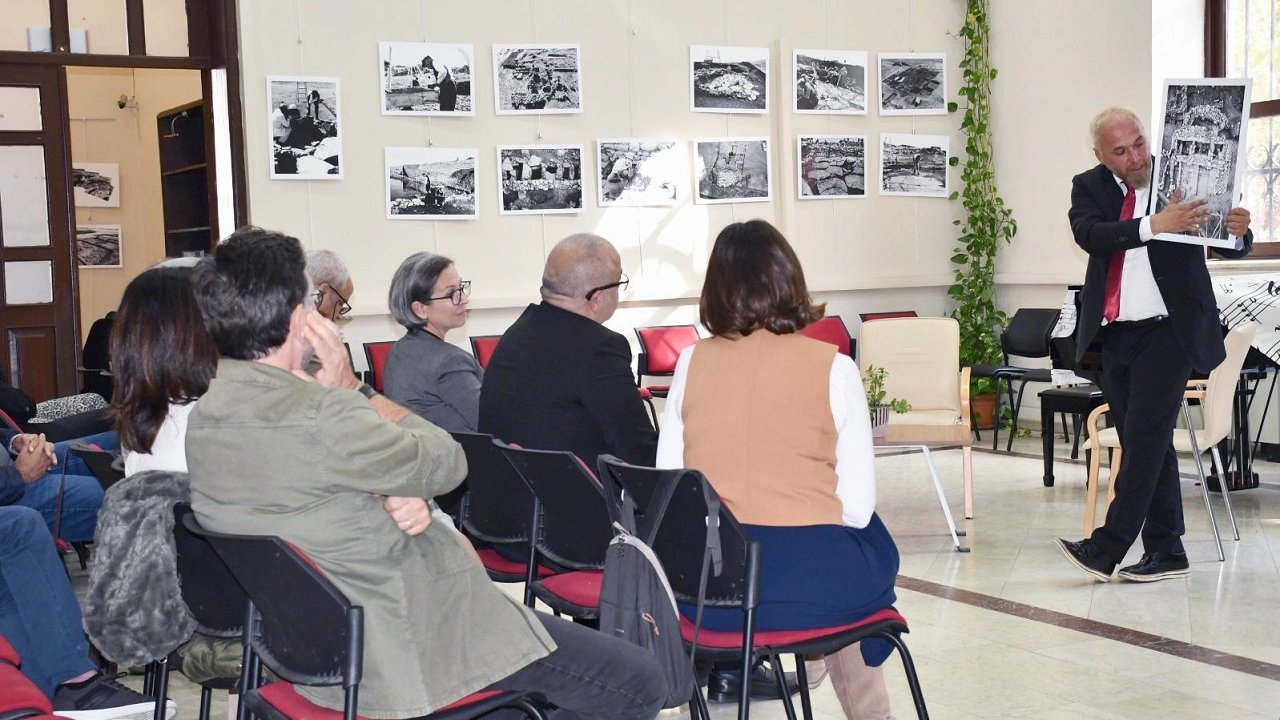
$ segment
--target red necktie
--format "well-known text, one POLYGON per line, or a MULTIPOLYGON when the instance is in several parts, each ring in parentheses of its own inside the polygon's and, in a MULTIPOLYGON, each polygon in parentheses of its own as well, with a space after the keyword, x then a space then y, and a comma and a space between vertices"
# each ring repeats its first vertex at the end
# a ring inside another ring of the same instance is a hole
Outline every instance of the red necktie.
MULTIPOLYGON (((1121 279, 1126 251, 1122 250, 1114 253, 1110 258, 1106 285, 1103 318, 1109 323, 1115 321, 1119 314, 1121 283, 1121 279)), ((1119 220, 1123 221, 1132 219, 1136 201, 1136 194, 1133 187, 1129 185, 1120 210, 1119 220)))

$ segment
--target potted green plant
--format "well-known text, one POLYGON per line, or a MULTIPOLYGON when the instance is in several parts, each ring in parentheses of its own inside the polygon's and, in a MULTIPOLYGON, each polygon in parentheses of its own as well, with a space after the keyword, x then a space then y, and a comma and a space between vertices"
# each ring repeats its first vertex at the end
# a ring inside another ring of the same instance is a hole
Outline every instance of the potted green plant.
POLYGON ((872 437, 883 437, 888 420, 890 411, 901 414, 910 411, 911 406, 906 400, 895 398, 886 400, 885 380, 887 376, 887 370, 870 364, 863 372, 862 376, 872 428, 872 437))
MULTIPOLYGON (((960 199, 965 211, 965 219, 952 221, 962 229, 951 261, 955 266, 953 285, 947 291, 957 305, 951 314, 960 324, 960 366, 999 364, 1003 358, 998 335, 1009 319, 995 304, 995 263, 999 246, 1012 240, 1017 231, 1017 223, 997 191, 991 128, 991 83, 998 75, 990 60, 988 0, 966 0, 966 20, 959 33, 965 44, 965 51, 959 65, 963 72, 963 83, 957 93, 965 100, 964 113, 960 128, 966 139, 964 162, 958 157, 949 158, 950 166, 961 166, 962 189, 951 194, 951 200, 960 199)), ((991 378, 974 378, 971 388, 971 401, 976 411, 986 400, 990 408, 995 407, 994 384, 991 378)), ((949 102, 949 110, 956 111, 960 106, 949 102)))

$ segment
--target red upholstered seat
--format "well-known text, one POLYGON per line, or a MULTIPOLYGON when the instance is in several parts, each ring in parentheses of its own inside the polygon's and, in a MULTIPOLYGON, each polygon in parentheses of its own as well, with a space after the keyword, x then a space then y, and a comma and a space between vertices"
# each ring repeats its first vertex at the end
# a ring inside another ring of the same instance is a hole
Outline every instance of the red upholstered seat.
MULTIPOLYGON (((906 626, 906 620, 894 608, 884 608, 854 623, 837 626, 800 630, 755 631, 754 636, 754 647, 781 647, 810 641, 855 630, 873 624, 887 621, 898 622, 906 626)), ((698 632, 698 646, 712 649, 736 649, 742 646, 743 635, 741 631, 716 631, 703 628, 698 632)), ((681 615, 681 635, 687 641, 693 641, 693 620, 681 615)))
POLYGON ((33 714, 47 715, 52 713, 52 707, 48 698, 24 675, 12 664, 0 662, 0 717, 13 713, 17 716, 20 711, 29 710, 33 714))
POLYGON ((802 328, 800 332, 807 337, 834 345, 839 353, 852 356, 851 339, 846 326, 841 317, 837 315, 830 315, 822 318, 802 328))
POLYGON ((364 344, 367 363, 372 375, 371 385, 379 392, 383 392, 384 369, 387 358, 394 345, 394 341, 383 341, 364 344))
POLYGON ((15 665, 20 664, 20 658, 17 652, 2 634, 0 637, 0 660, 15 665))
POLYGON ((470 341, 475 359, 482 369, 486 369, 493 354, 501 338, 501 335, 488 335, 486 336, 471 336, 470 341))
POLYGON ((700 338, 695 325, 673 325, 635 328, 641 351, 637 367, 637 384, 650 391, 653 396, 665 398, 669 391, 669 385, 643 385, 643 376, 673 376, 681 352, 686 348, 697 343, 700 338))
MULTIPOLYGON (((342 711, 325 708, 315 705, 298 694, 293 684, 281 680, 262 687, 256 690, 259 697, 285 716, 293 720, 342 720, 343 715, 342 711)), ((439 709, 426 718, 444 718, 455 711, 472 709, 479 710, 476 706, 482 703, 497 707, 506 696, 514 695, 498 690, 485 690, 471 694, 439 709)), ((368 720, 365 716, 357 714, 359 720, 368 720)), ((470 717, 470 712, 457 714, 470 717)))
POLYGON ((547 591, 564 600, 578 606, 588 608, 595 608, 599 606, 602 578, 602 571, 592 570, 581 570, 583 571, 568 572, 548 577, 539 581, 540 586, 547 591))
MULTIPOLYGON (((523 579, 526 568, 524 563, 505 558, 492 548, 479 548, 476 552, 486 570, 495 573, 518 576, 523 579)), ((545 577, 555 574, 555 571, 544 566, 540 566, 537 571, 538 577, 545 577)))

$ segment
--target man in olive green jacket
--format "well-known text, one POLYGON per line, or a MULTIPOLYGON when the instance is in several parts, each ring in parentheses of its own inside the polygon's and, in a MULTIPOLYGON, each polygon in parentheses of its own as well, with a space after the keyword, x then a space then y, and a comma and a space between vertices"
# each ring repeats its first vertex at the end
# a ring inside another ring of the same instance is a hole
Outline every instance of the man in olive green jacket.
MULTIPOLYGON (((235 233, 197 268, 195 282, 202 313, 222 356, 215 379, 190 418, 186 443, 194 513, 213 531, 279 535, 304 551, 348 598, 365 609, 365 648, 359 714, 374 718, 420 717, 484 687, 537 691, 561 708, 552 717, 653 718, 666 691, 653 659, 636 647, 523 607, 491 584, 465 538, 444 523, 432 523, 427 499, 456 487, 467 474, 462 449, 446 433, 376 393, 355 378, 335 326, 304 304, 309 288, 297 239, 251 227, 235 233), (300 369, 314 351, 323 367, 313 379, 300 369)), ((333 709, 342 708, 341 688, 298 688, 309 700, 333 709)))

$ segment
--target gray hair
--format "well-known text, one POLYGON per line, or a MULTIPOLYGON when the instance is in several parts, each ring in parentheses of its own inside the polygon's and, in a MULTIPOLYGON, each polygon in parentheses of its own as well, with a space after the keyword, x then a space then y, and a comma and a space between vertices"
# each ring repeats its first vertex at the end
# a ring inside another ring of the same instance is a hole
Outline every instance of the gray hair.
POLYGON ((1136 124, 1141 134, 1145 137, 1146 133, 1144 125, 1139 117, 1132 111, 1127 108, 1116 106, 1112 106, 1101 111, 1092 118, 1089 127, 1090 139, 1093 147, 1097 147, 1100 135, 1103 129, 1112 123, 1119 120, 1131 120, 1136 124))
POLYGON ((329 284, 331 288, 338 289, 344 287, 350 278, 349 270, 342 259, 335 252, 328 250, 315 250, 306 254, 306 273, 314 287, 324 283, 329 284))
POLYGON ((388 306, 393 317, 403 326, 410 329, 423 326, 425 320, 419 317, 412 309, 413 302, 428 303, 432 292, 442 272, 455 263, 450 258, 426 251, 422 251, 411 255, 403 261, 393 276, 388 294, 388 306))
POLYGON ((541 292, 543 296, 550 295, 580 299, 592 288, 611 282, 614 278, 609 276, 616 250, 609 241, 598 235, 587 233, 578 233, 561 240, 549 253, 543 273, 541 292))

